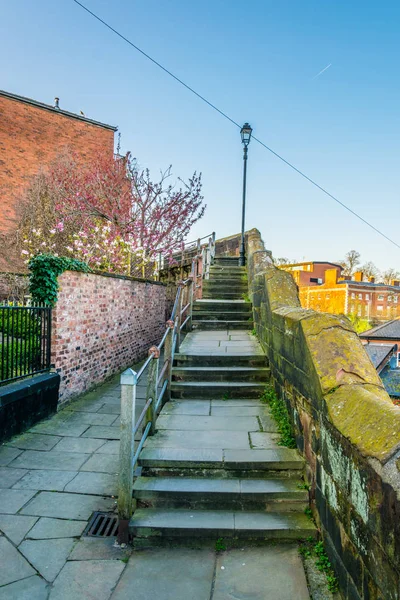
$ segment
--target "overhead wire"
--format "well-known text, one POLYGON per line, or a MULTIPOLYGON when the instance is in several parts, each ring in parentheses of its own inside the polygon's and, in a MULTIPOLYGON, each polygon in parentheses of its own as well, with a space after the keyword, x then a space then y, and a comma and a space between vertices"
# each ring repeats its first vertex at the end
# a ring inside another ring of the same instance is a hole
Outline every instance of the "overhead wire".
MULTIPOLYGON (((120 38, 136 50, 145 57, 206 104, 234 125, 240 129, 241 125, 232 118, 226 113, 186 83, 172 72, 130 40, 78 0, 71 0, 120 38)), ((258 143, 277 158, 322 192, 341 206, 362 222, 395 246, 400 249, 400 245, 344 203, 282 156, 254 135, 252 135, 252 139, 258 143)))

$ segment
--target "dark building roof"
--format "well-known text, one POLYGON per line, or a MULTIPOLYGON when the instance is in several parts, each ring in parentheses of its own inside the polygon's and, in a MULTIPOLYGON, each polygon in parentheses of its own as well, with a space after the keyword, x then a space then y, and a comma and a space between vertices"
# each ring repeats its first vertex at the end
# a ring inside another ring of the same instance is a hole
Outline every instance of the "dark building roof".
POLYGON ((379 373, 379 369, 385 361, 392 353, 396 348, 396 344, 368 344, 364 346, 364 347, 375 368, 379 373))
POLYGON ((400 369, 390 369, 388 365, 380 374, 380 377, 384 385, 385 389, 390 396, 394 398, 400 398, 400 369))
POLYGON ((0 91, 0 95, 7 98, 29 104, 33 106, 64 115, 65 116, 76 119, 111 130, 117 131, 117 127, 97 121, 88 118, 82 115, 80 115, 46 104, 37 101, 32 99, 1 90, 0 91))
POLYGON ((365 339, 381 339, 396 340, 400 339, 400 319, 396 319, 377 326, 360 334, 360 338, 365 339))

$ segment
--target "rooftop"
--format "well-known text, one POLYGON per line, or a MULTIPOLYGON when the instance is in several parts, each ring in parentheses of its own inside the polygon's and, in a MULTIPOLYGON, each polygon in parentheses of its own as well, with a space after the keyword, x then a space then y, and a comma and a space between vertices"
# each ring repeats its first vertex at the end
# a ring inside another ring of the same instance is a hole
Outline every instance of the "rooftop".
POLYGON ((400 286, 395 286, 388 284, 363 281, 347 280, 339 280, 338 279, 337 284, 342 284, 353 285, 362 287, 377 288, 382 288, 389 289, 397 291, 400 291, 400 286))
POLYGON ((396 344, 368 344, 364 346, 364 347, 375 368, 379 373, 379 368, 382 364, 396 348, 396 344))
POLYGON ((117 127, 94 120, 90 119, 83 115, 79 115, 41 102, 25 97, 1 90, 0 91, 0 96, 25 103, 40 108, 53 112, 61 114, 65 116, 86 122, 90 124, 102 127, 113 131, 117 131, 117 127))
POLYGON ((400 339, 400 319, 396 319, 377 326, 360 334, 360 339, 386 339, 395 340, 400 339))

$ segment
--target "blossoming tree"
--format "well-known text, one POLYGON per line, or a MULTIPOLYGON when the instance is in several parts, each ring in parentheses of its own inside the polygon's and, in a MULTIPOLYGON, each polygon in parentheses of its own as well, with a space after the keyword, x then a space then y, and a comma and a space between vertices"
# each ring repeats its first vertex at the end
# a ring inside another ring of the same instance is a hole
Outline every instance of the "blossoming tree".
POLYGON ((19 229, 19 239, 26 261, 36 254, 46 252, 83 259, 92 267, 109 271, 142 276, 152 276, 158 254, 171 255, 180 248, 194 223, 203 216, 205 208, 201 191, 201 175, 194 174, 186 183, 179 178, 179 187, 171 183, 171 167, 162 173, 158 181, 153 182, 148 170, 140 171, 128 155, 123 159, 115 159, 104 156, 95 157, 85 168, 79 165, 74 155, 64 154, 57 159, 48 171, 39 173, 33 180, 25 199, 24 210, 19 229))

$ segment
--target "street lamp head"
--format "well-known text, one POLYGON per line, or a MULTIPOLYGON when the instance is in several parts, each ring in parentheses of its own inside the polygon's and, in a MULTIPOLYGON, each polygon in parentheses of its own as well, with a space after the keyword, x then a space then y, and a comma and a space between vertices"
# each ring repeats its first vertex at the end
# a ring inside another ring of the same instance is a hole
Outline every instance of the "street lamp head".
POLYGON ((242 127, 240 131, 241 135, 242 142, 246 148, 249 145, 252 132, 252 129, 250 125, 246 122, 242 127))

